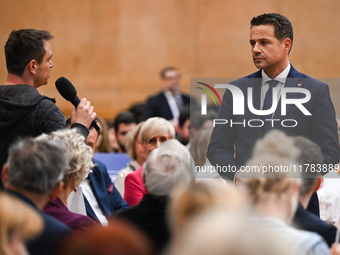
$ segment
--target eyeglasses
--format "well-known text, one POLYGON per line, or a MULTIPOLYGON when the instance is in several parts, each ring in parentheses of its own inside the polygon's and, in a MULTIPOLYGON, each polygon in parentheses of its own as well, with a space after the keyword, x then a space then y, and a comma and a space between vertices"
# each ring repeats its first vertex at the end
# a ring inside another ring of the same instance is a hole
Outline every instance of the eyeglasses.
POLYGON ((149 139, 145 141, 146 143, 149 147, 154 147, 158 144, 156 143, 159 142, 161 144, 169 140, 171 138, 167 136, 157 136, 159 137, 154 137, 149 139))

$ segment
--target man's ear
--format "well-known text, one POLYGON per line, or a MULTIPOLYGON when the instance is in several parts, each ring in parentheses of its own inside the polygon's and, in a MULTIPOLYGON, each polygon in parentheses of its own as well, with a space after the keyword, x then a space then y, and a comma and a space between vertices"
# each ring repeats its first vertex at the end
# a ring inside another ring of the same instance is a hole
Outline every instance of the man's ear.
POLYGON ((6 164, 4 164, 2 169, 1 178, 1 180, 4 187, 5 185, 5 184, 8 178, 8 168, 6 164))
POLYGON ((36 74, 36 72, 38 64, 36 61, 36 59, 35 61, 34 59, 30 61, 27 66, 28 70, 31 74, 36 74))
POLYGON ((60 181, 57 185, 51 192, 49 195, 49 201, 54 202, 60 193, 64 186, 64 182, 62 181, 60 181))
POLYGON ((319 176, 316 183, 314 188, 313 193, 318 191, 322 186, 323 182, 323 177, 321 176, 319 176))
POLYGON ((284 47, 284 51, 288 54, 292 46, 292 42, 291 39, 287 38, 285 39, 284 39, 283 43, 284 47))

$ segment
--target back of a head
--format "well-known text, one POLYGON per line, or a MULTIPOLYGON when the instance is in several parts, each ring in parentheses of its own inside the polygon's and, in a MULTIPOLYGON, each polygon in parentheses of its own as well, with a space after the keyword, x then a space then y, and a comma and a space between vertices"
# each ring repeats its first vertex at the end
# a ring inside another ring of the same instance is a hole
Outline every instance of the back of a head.
POLYGON ((302 180, 300 188, 300 196, 304 196, 313 190, 317 182, 317 180, 320 175, 319 171, 312 170, 312 168, 317 168, 317 166, 322 166, 323 160, 322 152, 320 148, 317 144, 306 138, 301 136, 296 136, 298 137, 294 137, 294 143, 297 148, 300 149, 300 154, 297 159, 297 163, 302 167, 299 167, 301 171, 301 178, 302 180))
POLYGON ((94 255, 92 254, 101 255, 153 255, 154 251, 151 243, 145 235, 127 222, 118 220, 115 220, 110 222, 108 226, 104 227, 95 225, 88 231, 79 232, 74 234, 70 237, 62 244, 58 253, 56 254, 65 255, 94 255))
POLYGON ((8 168, 8 178, 5 184, 9 184, 19 189, 33 192, 45 195, 52 191, 63 178, 65 169, 67 168, 67 160, 63 151, 57 144, 45 141, 40 141, 30 138, 26 138, 19 141, 12 145, 9 150, 9 156, 6 164, 8 168))
POLYGON ((13 254, 9 245, 15 235, 18 235, 23 242, 31 239, 38 235, 43 229, 43 221, 40 215, 33 208, 14 197, 13 197, 8 194, 4 193, 0 193, 0 255, 6 255, 13 254))
POLYGON ((285 135, 282 131, 276 130, 271 130, 264 138, 257 141, 253 151, 253 156, 247 163, 246 169, 248 172, 241 173, 246 177, 244 180, 245 186, 253 201, 256 204, 258 200, 262 197, 274 195, 281 196, 294 184, 299 181, 300 175, 296 159, 300 154, 299 149, 296 148, 294 144, 294 139, 285 135))
POLYGON ((92 161, 92 149, 86 144, 83 136, 77 133, 76 129, 62 129, 53 132, 49 135, 44 134, 36 138, 36 140, 49 141, 53 142, 59 146, 63 151, 68 161, 68 166, 65 170, 65 172, 63 180, 66 186, 70 180, 77 182, 80 181, 87 176, 91 169, 94 165, 92 161))
POLYGON ((159 117, 153 117, 148 119, 147 119, 142 126, 140 132, 140 137, 142 142, 149 138, 166 133, 169 135, 170 139, 176 138, 175 137, 175 130, 173 126, 170 122, 163 118, 159 117))
POLYGON ((209 121, 213 122, 213 120, 217 118, 217 114, 215 111, 209 110, 208 111, 206 115, 202 115, 200 111, 197 111, 191 115, 190 122, 190 128, 195 130, 197 132, 202 129, 202 128, 207 121, 209 121))
POLYGON ((42 62, 43 58, 46 53, 44 46, 44 42, 53 38, 53 36, 48 32, 43 30, 27 29, 16 30, 18 31, 13 30, 10 34, 5 46, 6 66, 9 73, 19 76, 23 74, 25 68, 30 61, 34 59, 39 64, 42 62))
POLYGON ((122 112, 117 115, 114 120, 114 128, 117 133, 118 131, 119 125, 122 123, 126 124, 130 124, 134 123, 137 124, 137 120, 135 116, 132 112, 126 111, 124 112, 122 112))
POLYGON ((198 132, 191 141, 190 144, 190 149, 189 149, 195 163, 195 166, 203 166, 206 162, 207 159, 206 156, 207 149, 209 144, 212 132, 212 129, 205 129, 198 132))
POLYGON ((213 207, 194 218, 186 230, 181 234, 180 238, 177 238, 170 248, 168 254, 173 255, 185 255, 189 254, 202 255, 210 254, 208 255, 259 255, 268 254, 275 255, 294 254, 284 240, 281 240, 268 229, 263 229, 262 225, 257 224, 238 212, 225 210, 225 208, 219 208, 213 207))
POLYGON ((186 227, 191 221, 195 217, 212 207, 220 207, 232 211, 237 211, 246 215, 247 209, 246 203, 243 196, 236 187, 234 187, 232 183, 227 183, 207 181, 203 182, 197 182, 193 180, 187 185, 176 188, 169 205, 169 214, 170 225, 174 231, 180 231, 186 227))
POLYGON ((190 175, 193 171, 190 154, 187 148, 178 141, 173 139, 164 143, 159 147, 153 150, 150 154, 144 166, 143 171, 145 178, 145 186, 149 193, 154 195, 165 196, 170 195, 175 187, 182 184, 188 184, 190 179, 190 175))

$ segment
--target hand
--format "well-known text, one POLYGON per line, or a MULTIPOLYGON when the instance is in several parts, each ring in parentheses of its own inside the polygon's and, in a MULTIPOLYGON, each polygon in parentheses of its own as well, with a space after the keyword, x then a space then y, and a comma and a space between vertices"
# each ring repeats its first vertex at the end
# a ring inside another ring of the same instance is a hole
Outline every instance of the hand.
POLYGON ((334 255, 339 255, 340 253, 340 245, 338 244, 333 243, 331 247, 331 254, 334 255))
POLYGON ((89 128, 92 122, 96 117, 96 113, 92 110, 94 110, 93 105, 92 107, 90 103, 86 98, 82 98, 82 99, 78 106, 77 105, 77 109, 74 108, 72 112, 71 119, 71 124, 78 123, 83 125, 89 128))

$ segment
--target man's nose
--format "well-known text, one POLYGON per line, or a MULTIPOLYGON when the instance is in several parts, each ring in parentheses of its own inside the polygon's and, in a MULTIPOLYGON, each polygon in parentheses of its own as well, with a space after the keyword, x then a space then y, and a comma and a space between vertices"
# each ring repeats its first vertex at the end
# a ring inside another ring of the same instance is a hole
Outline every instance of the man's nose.
POLYGON ((51 69, 54 65, 53 61, 51 59, 50 61, 50 67, 51 69))
POLYGON ((252 49, 252 50, 254 53, 258 53, 262 51, 261 50, 258 43, 255 43, 252 49))

